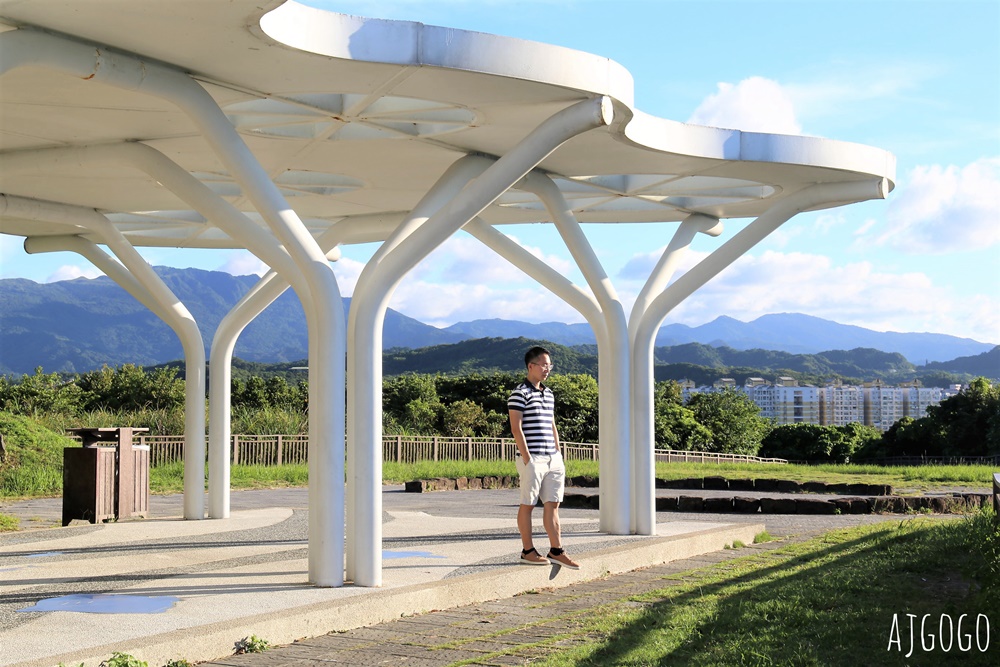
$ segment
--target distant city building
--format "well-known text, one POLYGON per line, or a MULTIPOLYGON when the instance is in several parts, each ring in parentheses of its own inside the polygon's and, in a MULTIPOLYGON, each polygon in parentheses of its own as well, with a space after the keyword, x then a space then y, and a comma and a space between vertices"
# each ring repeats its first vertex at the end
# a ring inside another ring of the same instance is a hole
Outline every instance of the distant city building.
POLYGON ((850 423, 864 423, 864 407, 863 391, 861 387, 850 385, 845 385, 839 380, 833 380, 820 390, 820 425, 844 425, 850 423))
POLYGON ((771 383, 760 377, 748 377, 742 387, 732 378, 721 378, 710 386, 697 386, 690 379, 679 382, 683 401, 687 402, 693 394, 717 392, 729 389, 742 391, 759 407, 761 416, 772 420, 777 425, 804 423, 822 425, 841 426, 851 423, 861 423, 886 431, 902 417, 920 418, 926 416, 927 408, 962 390, 960 385, 947 389, 921 387, 917 381, 899 386, 889 386, 880 380, 865 382, 862 386, 845 385, 839 380, 831 380, 824 386, 800 385, 794 378, 782 376, 771 383))

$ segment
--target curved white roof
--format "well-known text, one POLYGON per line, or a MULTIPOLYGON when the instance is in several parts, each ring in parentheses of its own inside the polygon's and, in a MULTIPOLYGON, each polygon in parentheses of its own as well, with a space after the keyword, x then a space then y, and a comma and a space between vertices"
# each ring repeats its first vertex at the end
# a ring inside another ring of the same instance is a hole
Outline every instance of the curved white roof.
MULTIPOLYGON (((455 160, 467 153, 502 156, 550 115, 583 99, 608 95, 615 103, 615 123, 570 139, 540 164, 564 191, 579 221, 600 223, 677 221, 696 211, 721 218, 757 216, 785 196, 816 183, 895 178, 895 157, 876 148, 819 138, 752 133, 690 125, 651 116, 633 108, 633 79, 623 67, 605 58, 560 47, 409 22, 359 18, 275 0, 261 10, 259 0, 149 2, 141 0, 0 0, 0 21, 10 29, 39 29, 190 72, 219 104, 314 234, 339 221, 351 220, 351 243, 382 239, 455 160)), ((31 169, 15 168, 14 154, 46 148, 140 141, 158 149, 239 208, 250 213, 253 208, 193 124, 180 110, 161 99, 29 64, 0 77, 0 193, 94 208, 107 213, 134 244, 194 247, 242 247, 147 175, 128 166, 89 165, 71 161, 31 169)), ((480 216, 493 224, 548 221, 533 195, 510 190, 480 216)), ((7 217, 0 221, 0 232, 27 236, 79 232, 66 226, 7 217)))

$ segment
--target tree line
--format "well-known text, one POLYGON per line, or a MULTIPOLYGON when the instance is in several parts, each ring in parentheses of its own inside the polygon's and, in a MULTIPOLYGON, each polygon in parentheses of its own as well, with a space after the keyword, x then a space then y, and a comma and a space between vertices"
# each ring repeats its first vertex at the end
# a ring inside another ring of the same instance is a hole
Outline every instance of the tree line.
MULTIPOLYGON (((928 409, 926 417, 902 419, 885 432, 856 423, 844 426, 774 425, 744 393, 734 390, 696 394, 684 403, 679 384, 671 379, 654 383, 654 437, 658 448, 754 455, 801 461, 847 462, 898 456, 1000 456, 1000 387, 978 377, 963 391, 928 409)), ((73 426, 136 426, 149 428, 154 435, 183 433, 184 383, 173 367, 144 368, 128 364, 67 377, 41 370, 14 380, 0 376, 0 410, 34 417, 56 430, 73 426)), ((510 437, 506 406, 509 393, 524 377, 517 373, 498 371, 452 375, 406 374, 383 379, 383 427, 385 434, 510 437)), ((249 434, 306 433, 308 428, 308 383, 303 379, 294 384, 279 376, 232 379, 232 432, 249 434)), ((562 440, 569 442, 597 442, 599 415, 597 380, 587 373, 552 374, 546 382, 557 395, 557 424, 562 440)))

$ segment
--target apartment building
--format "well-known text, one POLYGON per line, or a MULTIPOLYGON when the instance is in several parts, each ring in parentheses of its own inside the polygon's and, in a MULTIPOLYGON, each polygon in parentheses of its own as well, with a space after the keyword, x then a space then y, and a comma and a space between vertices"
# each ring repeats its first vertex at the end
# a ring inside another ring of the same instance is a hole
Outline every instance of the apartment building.
POLYGON ((721 378, 710 386, 699 387, 687 380, 680 382, 682 398, 685 402, 694 394, 732 389, 742 391, 760 408, 762 417, 773 420, 776 425, 803 423, 823 425, 844 425, 855 422, 887 430, 897 421, 905 416, 916 419, 925 416, 927 407, 938 404, 950 394, 945 389, 920 387, 916 382, 900 386, 888 386, 880 380, 865 383, 861 386, 845 385, 839 380, 832 381, 822 387, 800 384, 792 377, 778 377, 773 384, 760 377, 751 377, 740 387, 733 378, 721 378))
POLYGON ((844 385, 841 380, 833 380, 820 390, 820 425, 843 425, 855 422, 864 424, 864 411, 863 388, 852 385, 844 385))

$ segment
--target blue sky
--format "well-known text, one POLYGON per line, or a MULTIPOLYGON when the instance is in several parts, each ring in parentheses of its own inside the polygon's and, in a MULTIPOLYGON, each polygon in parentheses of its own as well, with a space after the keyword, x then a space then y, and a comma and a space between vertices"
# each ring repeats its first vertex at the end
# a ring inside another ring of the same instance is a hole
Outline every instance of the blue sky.
MULTIPOLYGON (((608 57, 624 65, 634 76, 637 108, 668 119, 750 130, 806 134, 873 145, 893 152, 898 158, 897 187, 888 200, 798 216, 675 310, 666 321, 698 325, 724 314, 747 321, 768 313, 798 312, 884 331, 930 331, 1000 344, 1000 4, 994 0, 908 1, 835 0, 701 2, 564 0, 526 2, 449 0, 342 2, 335 0, 305 0, 306 4, 347 13, 475 30, 562 45, 608 57)), ((390 306, 434 326, 488 317, 534 321, 581 321, 579 315, 481 248, 472 238, 459 234, 401 283, 390 306)), ((588 226, 586 231, 623 299, 630 305, 674 226, 588 226)), ((15 238, 3 237, 0 247, 0 277, 23 277, 41 282, 98 274, 86 261, 74 255, 26 256, 15 238)), ((153 263, 246 273, 262 271, 255 259, 239 252, 149 249, 142 252, 153 263)), ((560 239, 549 225, 504 227, 506 231, 582 284, 560 239)), ((334 269, 347 296, 374 246, 348 247, 334 269)), ((730 221, 720 239, 698 238, 688 261, 688 267, 742 227, 744 221, 730 221)))

